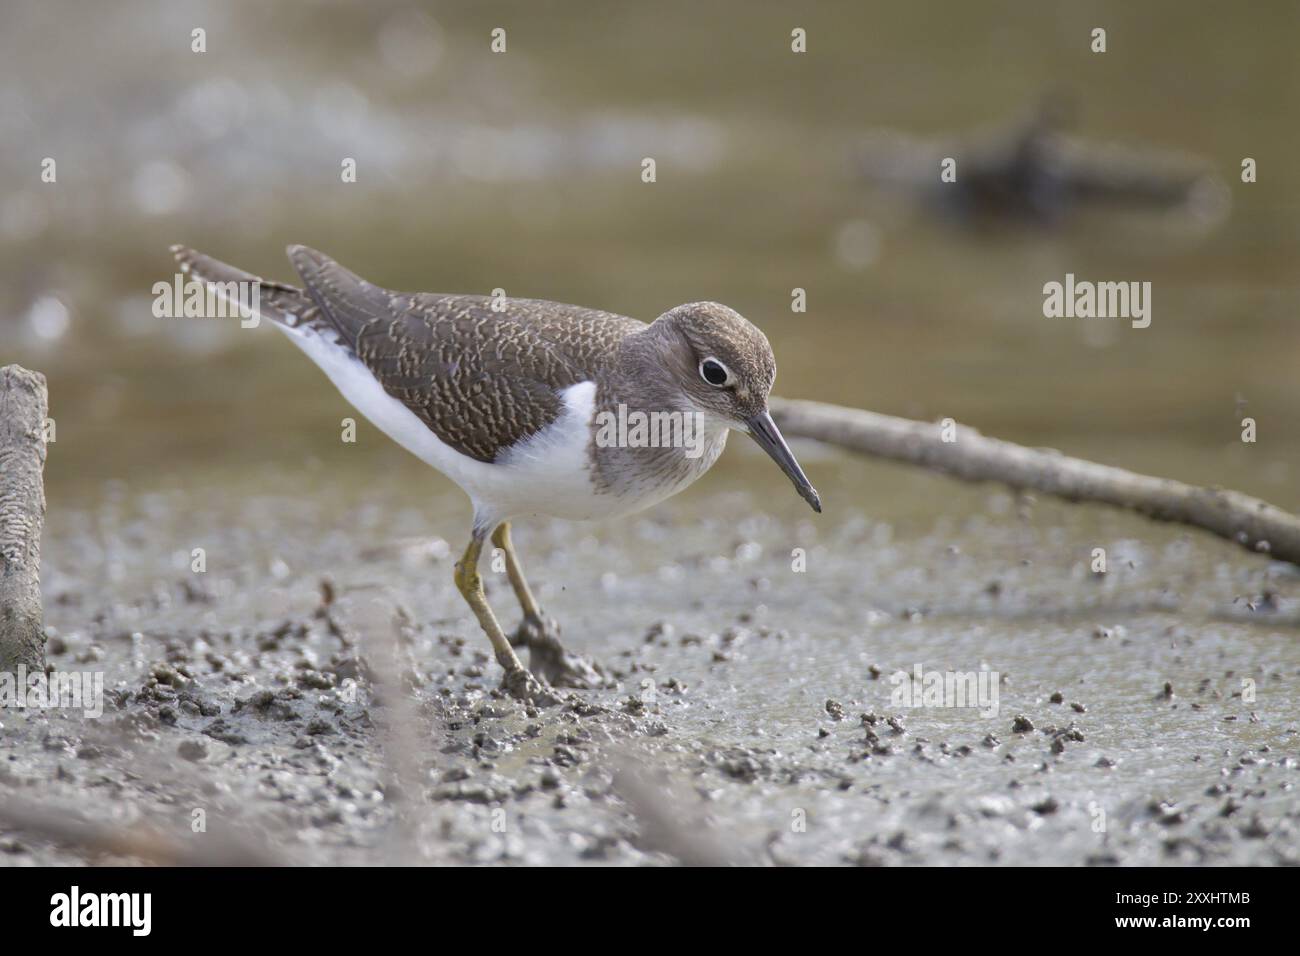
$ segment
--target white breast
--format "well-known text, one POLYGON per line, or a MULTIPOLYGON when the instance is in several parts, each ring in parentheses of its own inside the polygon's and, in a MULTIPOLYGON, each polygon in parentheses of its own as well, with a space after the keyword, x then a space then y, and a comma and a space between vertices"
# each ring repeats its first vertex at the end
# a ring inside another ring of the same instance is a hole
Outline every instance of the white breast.
POLYGON ((626 504, 597 494, 590 478, 587 456, 596 387, 594 381, 575 384, 561 392, 565 412, 547 428, 508 450, 496 463, 485 463, 465 455, 441 441, 408 407, 388 394, 366 367, 347 349, 335 343, 330 333, 302 327, 293 330, 277 324, 327 375, 347 401, 394 441, 451 479, 471 497, 477 518, 489 523, 534 513, 576 519, 604 517, 628 510, 626 504))

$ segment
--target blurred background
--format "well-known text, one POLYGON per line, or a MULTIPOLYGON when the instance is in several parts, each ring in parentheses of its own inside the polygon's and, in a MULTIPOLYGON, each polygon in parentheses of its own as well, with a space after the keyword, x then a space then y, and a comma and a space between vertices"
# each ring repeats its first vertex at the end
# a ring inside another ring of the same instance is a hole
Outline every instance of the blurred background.
MULTIPOLYGON (((42 580, 52 662, 101 669, 114 696, 107 722, 4 718, 9 789, 102 816, 127 807, 188 837, 195 800, 309 861, 373 862, 406 840, 380 785, 399 740, 371 693, 337 712, 320 688, 358 674, 390 630, 420 715, 411 737, 433 736, 413 764, 434 783, 424 851, 441 860, 637 861, 625 813, 591 786, 606 741, 641 740, 749 844, 773 848, 796 806, 818 825, 779 848, 798 862, 1295 862, 1296 572, 1208 535, 1108 509, 1038 500, 798 442, 795 449, 826 507, 815 516, 761 451, 743 438, 690 490, 632 519, 587 526, 536 520, 515 529, 534 590, 573 648, 628 676, 574 727, 567 713, 538 735, 485 694, 498 678, 450 572, 470 521, 462 493, 361 420, 347 444, 340 421, 358 415, 282 334, 228 320, 155 318, 151 288, 175 275, 169 245, 180 242, 271 279, 294 279, 283 247, 305 242, 388 288, 555 299, 649 319, 682 302, 714 298, 766 330, 779 362, 776 392, 928 420, 951 417, 995 436, 1186 481, 1229 486, 1299 511, 1300 188, 1295 181, 1298 3, 1018 2, 276 2, 3 0, 0 24, 0 357, 46 373, 57 437, 49 447, 42 580), (864 757, 863 726, 831 711, 896 713, 886 674, 921 666, 1002 674, 1002 716, 926 706, 864 757), (1152 283, 1152 320, 1044 318, 1043 285, 1077 279, 1152 283), (619 702, 645 676, 666 691, 637 731, 619 702), (243 703, 255 688, 316 721, 279 720, 243 703), (487 822, 500 792, 523 812, 507 837, 487 822), (1091 810, 1100 803, 1116 821, 1099 844, 1091 810), (1043 734, 1010 733, 1016 713, 1031 715, 1043 734), (1055 727, 1078 716, 1068 760, 1055 727), (1111 553, 1106 576, 1091 571, 1096 546, 1111 553), (943 158, 957 160, 957 183, 938 181, 943 158), (1258 421, 1258 442, 1240 441, 1245 416, 1258 421), (1258 183, 1240 181, 1245 157, 1258 162, 1258 183), (656 159, 657 182, 641 182, 643 158, 656 159), (506 53, 490 52, 493 29, 506 30, 506 53), (807 53, 791 52, 793 29, 806 30, 807 53)), ((70 859, 7 841, 3 861, 70 859)), ((517 619, 505 582, 487 577, 505 626, 517 619)))
MULTIPOLYGON (((1296 158, 1300 6, 1106 2, 942 4, 862 3, 264 3, 7 1, 0 9, 0 357, 46 373, 58 432, 48 463, 51 512, 113 486, 231 488, 250 480, 290 488, 305 470, 324 470, 337 487, 392 472, 413 498, 452 488, 363 424, 359 447, 339 442, 339 419, 352 413, 315 367, 272 330, 223 321, 154 318, 149 288, 174 273, 167 245, 182 242, 272 279, 294 277, 282 251, 292 241, 316 246, 374 282, 400 289, 517 295, 577 303, 648 319, 681 302, 712 298, 732 305, 768 332, 779 360, 778 392, 928 420, 950 416, 1001 437, 1191 481, 1229 485, 1295 509, 1300 351, 1296 158), (1140 331, 1121 320, 1045 319, 1042 286, 1070 272, 1080 279, 1152 282, 1153 324, 1140 331), (958 185, 937 183, 941 156, 958 158, 958 185), (1239 441, 1243 416, 1259 421, 1258 445, 1239 441), (1258 161, 1258 183, 1239 181, 1243 157, 1258 161), (1091 53, 1091 29, 1107 29, 1107 53, 1091 53), (791 53, 792 28, 807 30, 807 54, 791 53), (357 182, 340 182, 342 158, 356 158, 357 182), (657 183, 641 182, 642 158, 656 158, 657 183), (489 51, 494 27, 506 29, 507 53, 489 51), (57 183, 41 182, 43 158, 57 160, 57 183), (807 313, 791 312, 793 288, 807 290, 807 313), (194 28, 206 30, 206 53, 190 51, 194 28)), ((819 486, 876 514, 932 508, 937 483, 916 484, 908 471, 806 451, 819 486)), ((754 457, 730 453, 702 488, 734 487, 754 457)), ((753 480, 798 510, 776 469, 762 467, 753 480)))

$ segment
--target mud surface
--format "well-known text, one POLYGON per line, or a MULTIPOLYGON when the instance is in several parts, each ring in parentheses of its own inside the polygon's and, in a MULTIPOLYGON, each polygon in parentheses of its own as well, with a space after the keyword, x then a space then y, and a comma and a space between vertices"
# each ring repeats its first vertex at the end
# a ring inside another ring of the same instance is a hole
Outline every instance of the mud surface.
MULTIPOLYGON (((263 472, 142 493, 111 486, 84 509, 53 510, 47 539, 45 585, 53 667, 105 673, 105 714, 95 720, 67 710, 0 712, 0 794, 200 855, 244 847, 272 861, 339 864, 377 862, 623 864, 736 861, 775 864, 1273 864, 1298 862, 1300 579, 1292 568, 1238 553, 1231 545, 1102 510, 1032 502, 804 449, 832 502, 869 476, 896 502, 927 502, 938 517, 887 523, 847 508, 833 521, 811 520, 776 490, 735 491, 718 482, 641 517, 600 527, 541 521, 519 525, 515 537, 546 611, 562 620, 570 647, 601 662, 618 683, 536 710, 498 695, 499 669, 450 580, 464 504, 449 492, 414 493, 407 468, 357 489, 344 474, 263 472), (924 670, 998 673, 997 709, 898 705, 891 674, 924 670), (1107 574, 1091 573, 1091 548, 1107 549, 1107 574), (191 571, 193 548, 204 548, 206 572, 191 571)), ((22 829, 0 829, 0 863, 20 865, 137 859, 131 844, 96 852, 22 829)), ((519 617, 504 576, 485 566, 490 598, 507 627, 519 617)), ((762 461, 739 452, 740 469, 762 461)))
MULTIPOLYGON (((1153 864, 1295 863, 1300 591, 1295 571, 1213 539, 1091 507, 1072 508, 798 447, 826 506, 815 517, 743 438, 696 487, 639 518, 597 526, 524 521, 514 534, 535 589, 572 648, 604 664, 619 684, 533 713, 493 694, 501 675, 450 577, 469 519, 464 499, 360 420, 355 445, 340 442, 342 419, 358 417, 311 363, 271 328, 156 318, 150 289, 173 275, 168 246, 181 241, 275 279, 293 278, 283 247, 306 242, 388 288, 537 296, 650 319, 679 303, 711 298, 737 308, 768 334, 778 359, 777 392, 935 422, 950 416, 990 435, 1148 473, 1237 489, 1297 512, 1300 447, 1295 434, 1300 186, 1267 158, 1294 154, 1295 29, 1275 12, 1233 17, 1206 3, 1154 17, 1146 5, 1104 3, 1098 17, 1121 42, 1103 65, 1079 42, 1094 25, 1070 5, 897 5, 823 4, 800 11, 812 52, 792 60, 784 4, 624 4, 606 17, 542 4, 291 4, 7 2, 0 38, 0 133, 27 148, 0 151, 0 366, 14 361, 47 375, 58 438, 49 445, 43 579, 53 667, 104 674, 105 714, 0 710, 0 866, 183 856, 299 862, 1153 864), (1077 99, 1084 139, 1191 153, 1215 164, 1234 194, 1228 220, 1100 208, 1051 228, 956 229, 895 190, 866 184, 854 157, 883 135, 941 142, 1005 123, 1055 92, 1077 99), (1154 323, 1044 319, 1042 287, 1065 276, 1154 282, 1154 323), (892 673, 997 672, 998 709, 897 706, 892 673), (336 158, 359 157, 360 178, 341 190, 336 158), (485 38, 506 23, 510 55, 491 55, 485 38), (58 157, 58 186, 35 178, 44 156, 58 157), (1260 158, 1259 183, 1238 182, 1243 156, 1260 158), (638 175, 648 154, 661 164, 652 193, 638 175), (189 36, 206 25, 212 52, 196 58, 189 36), (1278 94, 1239 104, 1241 81, 1278 94), (1107 550, 1107 574, 1091 573, 1093 548, 1107 550), (1258 442, 1242 441, 1243 417, 1258 421, 1258 442), (808 312, 791 310, 794 287, 808 291, 808 312)), ((503 575, 484 570, 505 626, 519 619, 503 575)))

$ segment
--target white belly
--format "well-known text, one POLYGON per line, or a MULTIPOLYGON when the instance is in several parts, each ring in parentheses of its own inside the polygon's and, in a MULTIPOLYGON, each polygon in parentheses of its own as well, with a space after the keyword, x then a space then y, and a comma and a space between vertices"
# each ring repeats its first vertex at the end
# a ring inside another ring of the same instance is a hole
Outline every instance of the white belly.
POLYGON ((361 361, 322 334, 307 328, 291 329, 277 324, 326 374, 348 402, 387 436, 462 487, 474 504, 476 521, 495 523, 515 517, 538 514, 578 520, 606 517, 637 511, 663 496, 641 502, 598 494, 591 480, 587 456, 596 387, 594 381, 575 384, 561 392, 565 412, 547 428, 508 450, 496 463, 485 463, 463 454, 441 441, 408 407, 388 394, 361 361))

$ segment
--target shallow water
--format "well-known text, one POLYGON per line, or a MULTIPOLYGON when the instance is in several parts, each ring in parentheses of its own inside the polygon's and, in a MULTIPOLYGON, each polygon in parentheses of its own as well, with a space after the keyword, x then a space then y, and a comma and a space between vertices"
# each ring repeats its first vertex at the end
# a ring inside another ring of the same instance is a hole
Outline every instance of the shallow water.
MULTIPOLYGON (((999 437, 1198 483, 1226 485, 1297 509, 1297 187, 1276 158, 1293 154, 1295 7, 1264 4, 1250 18, 1175 5, 1099 5, 1115 45, 1102 61, 1084 52, 1091 16, 1071 9, 845 11, 830 5, 801 12, 814 52, 795 62, 786 51, 790 14, 777 5, 621 6, 581 19, 529 5, 333 8, 321 16, 201 3, 83 5, 8 3, 0 72, 0 174, 0 357, 47 373, 58 440, 50 446, 44 578, 49 618, 68 646, 56 663, 99 655, 111 686, 132 692, 113 721, 147 725, 142 738, 88 759, 41 747, 45 729, 30 715, 4 721, 20 781, 70 766, 60 799, 100 785, 148 815, 178 801, 130 779, 132 761, 171 758, 184 740, 209 748, 195 767, 249 825, 277 826, 276 846, 311 860, 374 860, 394 819, 382 798, 384 713, 371 694, 337 712, 307 693, 296 723, 233 710, 255 690, 295 688, 304 656, 323 669, 339 643, 314 618, 320 577, 332 578, 360 636, 376 627, 363 608, 405 606, 415 626, 406 653, 434 792, 422 853, 441 860, 659 861, 606 781, 609 762, 631 750, 670 772, 684 819, 704 812, 738 852, 780 862, 1295 862, 1299 650, 1295 571, 1209 538, 1099 509, 1030 501, 801 443, 796 450, 827 505, 814 517, 765 458, 740 440, 693 489, 644 516, 599 526, 527 522, 515 534, 542 599, 576 649, 626 673, 621 687, 590 697, 610 712, 535 720, 485 696, 498 675, 472 658, 485 644, 449 581, 469 518, 462 495, 362 423, 356 445, 338 440, 348 408, 302 356, 272 331, 151 317, 149 286, 171 275, 166 246, 180 240, 274 278, 290 277, 282 246, 306 241, 389 287, 509 293, 570 301, 649 318, 679 302, 711 297, 735 306, 769 333, 780 365, 777 392, 927 419, 951 416, 999 437), (1227 220, 1204 224, 1188 213, 1081 210, 1053 228, 1013 222, 962 227, 854 173, 854 151, 881 129, 937 139, 1004 122, 1056 89, 1077 99, 1077 137, 1199 157, 1217 170, 1232 196, 1227 220), (1066 274, 1153 283, 1153 325, 1043 318, 1042 285, 1066 274), (925 669, 999 672, 999 713, 891 706, 890 674, 925 669), (224 745, 201 713, 169 722, 144 689, 157 662, 186 659, 196 685, 252 743, 224 745), (493 805, 521 811, 520 829, 503 838, 486 826, 493 805), (511 29, 507 57, 484 52, 496 16, 511 29), (648 676, 660 691, 647 713, 623 706, 648 676), (876 755, 859 715, 902 716, 904 734, 874 724, 876 755), (45 187, 30 175, 45 154, 59 157, 59 184, 45 187), (264 652, 266 630, 288 620, 303 633, 264 652), (445 775, 470 768, 483 789, 466 798, 445 775), (204 663, 208 645, 238 664, 239 680, 204 663), (338 183, 338 156, 358 154, 359 183, 338 183), (300 745, 313 714, 341 728, 300 745), (189 53, 188 30, 207 24, 211 51, 189 53), (1236 181, 1243 155, 1260 158, 1259 183, 1236 181), (1093 547, 1106 547, 1111 571, 1097 579, 1088 569, 1093 547), (658 157, 659 182, 638 181, 642 156, 658 157), (1054 755, 1049 726, 1082 733, 1054 755), (286 792, 312 811, 278 820, 286 792), (453 725, 470 713, 491 747, 453 725), (789 311, 793 287, 808 290, 808 313, 789 311), (1242 417, 1257 419, 1258 442, 1240 442, 1242 417), (190 572, 192 549, 204 548, 208 571, 190 572), (567 806, 551 807, 548 767, 567 806), (672 635, 646 643, 655 621, 672 635), (1013 733, 1017 713, 1037 730, 1013 733)), ((508 590, 496 583, 493 602, 513 622, 508 590)))

